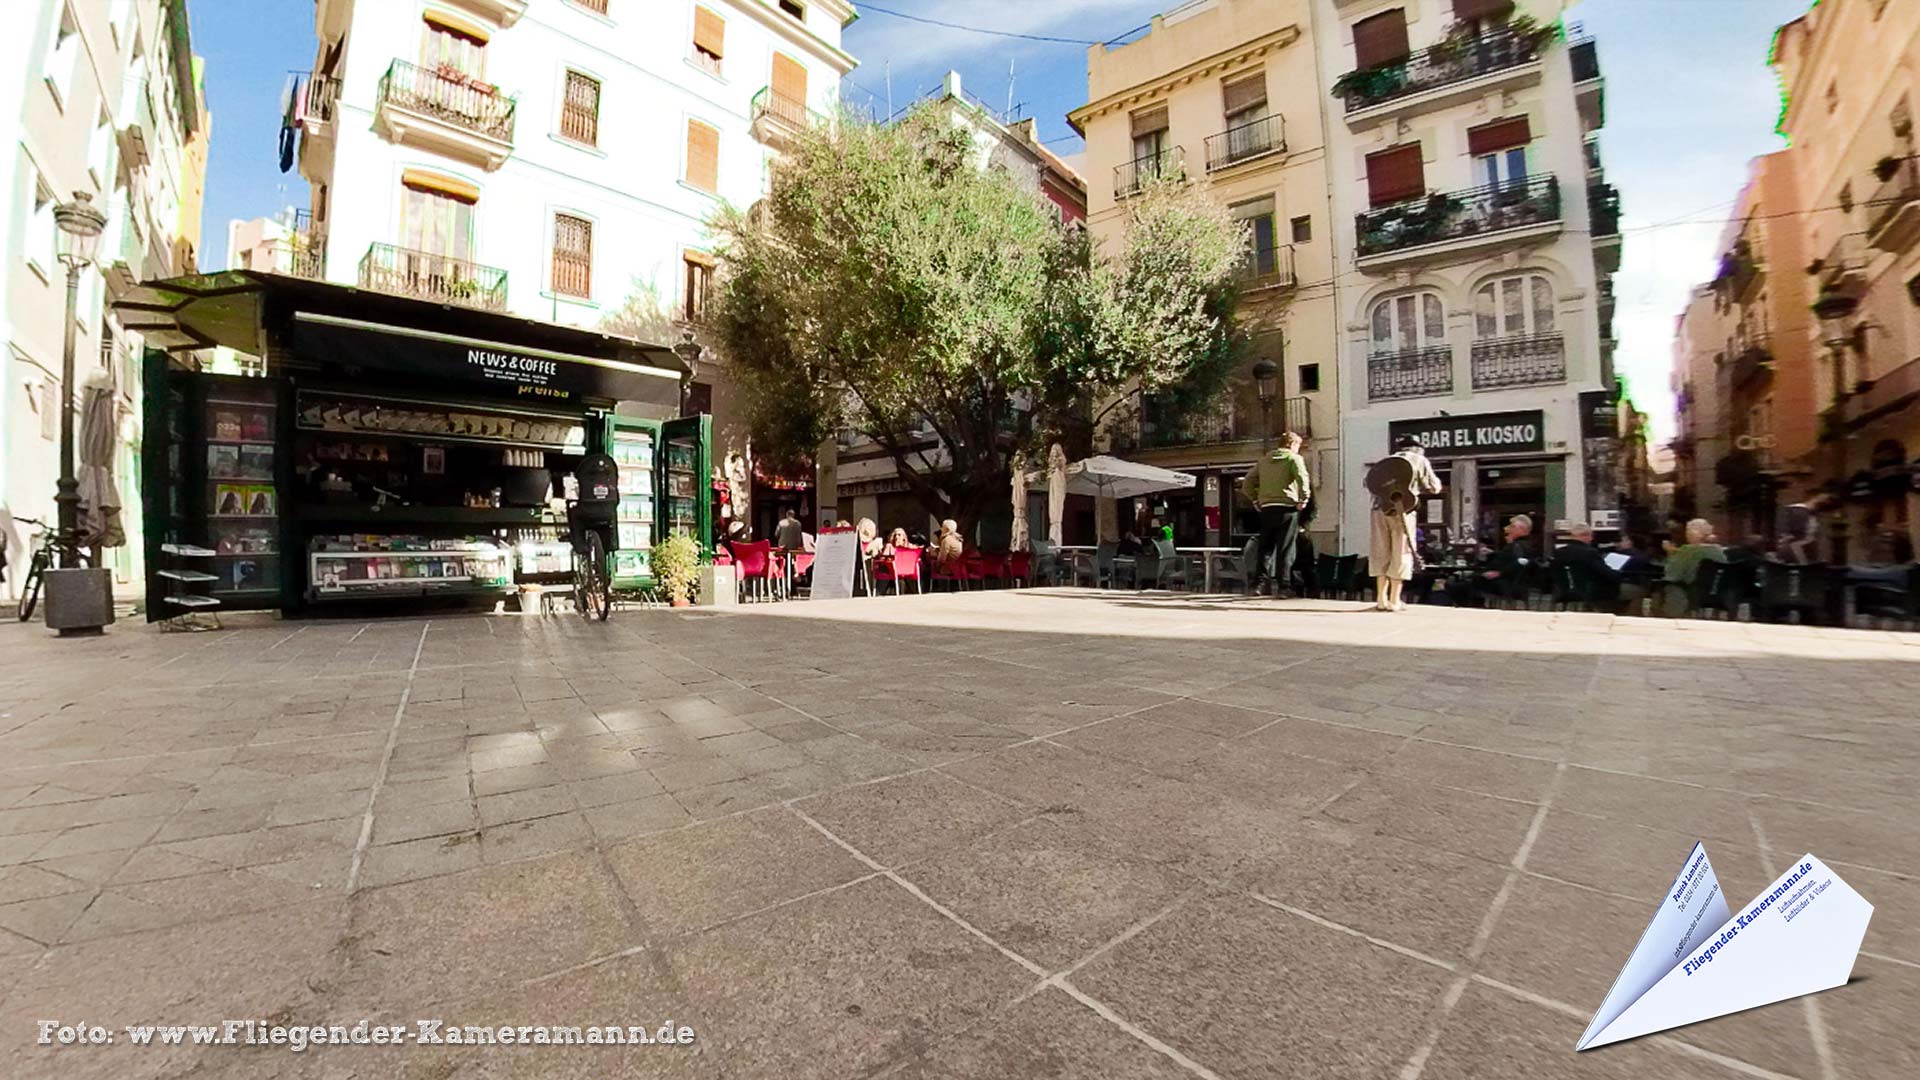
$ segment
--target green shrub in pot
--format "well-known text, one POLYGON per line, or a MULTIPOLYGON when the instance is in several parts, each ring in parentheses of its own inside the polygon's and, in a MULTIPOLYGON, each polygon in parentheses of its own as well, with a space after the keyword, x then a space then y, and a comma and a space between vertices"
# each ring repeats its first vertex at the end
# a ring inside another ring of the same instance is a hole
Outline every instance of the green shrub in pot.
POLYGON ((683 536, 670 536, 655 544, 650 552, 651 572, 660 590, 674 606, 683 606, 691 602, 698 588, 699 578, 699 548, 691 538, 683 536))

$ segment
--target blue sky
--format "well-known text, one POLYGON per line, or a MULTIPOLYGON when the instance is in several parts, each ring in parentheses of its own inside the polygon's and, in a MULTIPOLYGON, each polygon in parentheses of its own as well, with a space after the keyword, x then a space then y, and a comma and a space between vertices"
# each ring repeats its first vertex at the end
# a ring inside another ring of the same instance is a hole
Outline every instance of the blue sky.
MULTIPOLYGON (((1672 427, 1667 382, 1673 325, 1692 283, 1709 278, 1719 229, 1743 182, 1748 159, 1784 145, 1772 130, 1778 107, 1777 88, 1764 59, 1774 28, 1804 12, 1810 0, 1582 0, 1570 16, 1597 37, 1608 97, 1602 148, 1609 179, 1622 189, 1626 238, 1623 270, 1617 279, 1619 363, 1642 407, 1653 412, 1662 435, 1672 427)), ((209 100, 215 116, 202 250, 210 266, 224 261, 226 222, 307 203, 306 185, 296 173, 280 174, 274 159, 279 93, 287 72, 311 66, 313 0, 190 0, 195 48, 205 57, 209 100)), ((844 91, 847 99, 898 108, 937 85, 945 70, 958 70, 967 88, 997 106, 1011 99, 1038 120, 1042 138, 1064 156, 1080 149, 1063 116, 1085 99, 1085 45, 1007 38, 911 21, 855 1, 864 14, 846 33, 844 47, 862 61, 844 91)), ((1034 36, 1104 42, 1138 27, 1175 0, 975 0, 959 5, 931 0, 887 0, 886 11, 1034 36)))

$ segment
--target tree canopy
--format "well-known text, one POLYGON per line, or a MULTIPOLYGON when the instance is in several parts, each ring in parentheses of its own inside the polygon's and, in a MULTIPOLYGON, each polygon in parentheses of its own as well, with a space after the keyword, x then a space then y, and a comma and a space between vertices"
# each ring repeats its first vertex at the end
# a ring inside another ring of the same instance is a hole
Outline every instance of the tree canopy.
POLYGON ((1126 203, 1124 238, 1114 251, 1095 251, 1083 228, 1066 226, 1031 182, 1002 167, 980 167, 972 133, 937 106, 922 106, 892 126, 847 119, 809 129, 774 170, 770 193, 751 210, 724 209, 715 222, 722 274, 707 311, 709 333, 726 355, 751 417, 756 455, 780 465, 808 458, 825 439, 849 429, 882 446, 930 513, 971 524, 992 501, 1006 499, 1011 455, 1057 438, 1084 453, 1098 417, 1137 390, 1196 405, 1217 395, 1244 345, 1234 320, 1237 272, 1247 246, 1245 230, 1221 207, 1185 184, 1155 183, 1126 203))

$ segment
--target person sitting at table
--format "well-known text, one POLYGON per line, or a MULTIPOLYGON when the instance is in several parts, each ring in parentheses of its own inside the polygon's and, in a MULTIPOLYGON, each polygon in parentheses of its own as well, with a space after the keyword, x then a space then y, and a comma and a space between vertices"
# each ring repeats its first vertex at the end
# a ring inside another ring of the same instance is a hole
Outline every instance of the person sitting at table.
POLYGON ((1589 599, 1598 605, 1610 607, 1622 600, 1622 588, 1626 583, 1625 576, 1608 561, 1608 553, 1601 551, 1594 543, 1594 530, 1589 524, 1575 523, 1569 530, 1569 540, 1554 551, 1554 562, 1573 568, 1576 578, 1585 578, 1591 589, 1589 599))
POLYGON ((907 532, 904 528, 896 527, 890 533, 885 542, 881 554, 890 555, 897 549, 902 547, 913 546, 907 532))
POLYGON ((955 519, 945 519, 941 523, 933 554, 933 563, 943 568, 959 564, 964 557, 964 543, 955 519))
POLYGON ((1691 588, 1705 562, 1727 563, 1726 549, 1714 541, 1713 526, 1704 518, 1696 518, 1684 523, 1684 544, 1669 550, 1662 579, 1662 604, 1664 612, 1672 617, 1683 617, 1691 608, 1691 588))
POLYGON ((774 547, 790 550, 801 550, 804 545, 804 526, 790 507, 783 515, 775 530, 774 547))
POLYGON ((882 553, 883 543, 878 535, 877 525, 872 519, 864 517, 858 521, 857 532, 860 544, 860 552, 863 558, 872 558, 882 553))
POLYGON ((1133 531, 1127 530, 1118 544, 1115 554, 1120 557, 1135 557, 1141 554, 1142 548, 1141 542, 1133 531))
POLYGON ((1488 600, 1498 601, 1524 595, 1525 584, 1522 576, 1535 558, 1531 535, 1533 527, 1532 519, 1526 514, 1513 515, 1503 530, 1504 545, 1497 549, 1482 549, 1482 560, 1469 577, 1450 582, 1447 591, 1455 606, 1485 606, 1488 600))

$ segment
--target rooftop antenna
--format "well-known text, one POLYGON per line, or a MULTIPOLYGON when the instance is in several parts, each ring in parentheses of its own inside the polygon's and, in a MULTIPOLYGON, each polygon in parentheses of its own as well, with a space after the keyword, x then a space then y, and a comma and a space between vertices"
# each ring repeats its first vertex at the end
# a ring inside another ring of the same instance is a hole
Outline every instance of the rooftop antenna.
POLYGON ((1007 94, 1007 105, 1004 115, 1010 123, 1013 113, 1015 82, 1015 61, 1010 56, 1009 63, 1009 76, 1007 94))
POLYGON ((890 58, 885 63, 886 92, 887 96, 887 115, 890 120, 893 114, 893 98, 891 84, 890 58))

